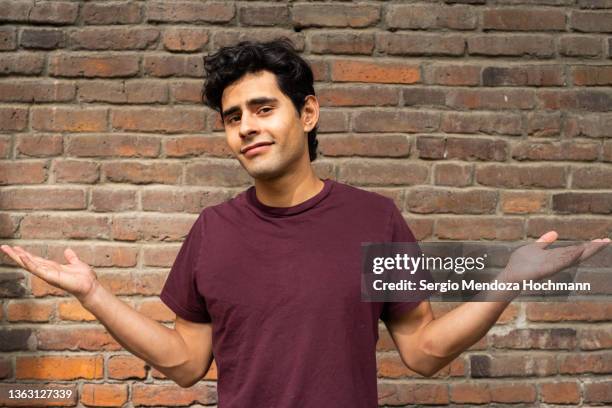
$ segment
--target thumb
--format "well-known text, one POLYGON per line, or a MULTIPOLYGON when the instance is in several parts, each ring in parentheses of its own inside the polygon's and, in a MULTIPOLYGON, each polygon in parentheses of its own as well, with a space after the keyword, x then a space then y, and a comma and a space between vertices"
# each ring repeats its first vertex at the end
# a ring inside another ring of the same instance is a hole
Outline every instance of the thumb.
POLYGON ((83 263, 79 259, 75 252, 70 248, 66 248, 68 249, 65 249, 64 254, 65 258, 70 262, 68 263, 73 264, 73 265, 83 263))
POLYGON ((552 243, 558 238, 558 234, 557 232, 553 230, 554 231, 549 231, 544 234, 536 241, 536 245, 540 248, 545 248, 552 243))

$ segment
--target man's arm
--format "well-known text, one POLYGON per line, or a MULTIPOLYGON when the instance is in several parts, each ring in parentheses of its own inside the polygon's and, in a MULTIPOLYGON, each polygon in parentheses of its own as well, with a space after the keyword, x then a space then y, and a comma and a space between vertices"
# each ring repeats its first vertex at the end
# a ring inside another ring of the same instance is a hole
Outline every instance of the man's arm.
POLYGON ((88 265, 80 260, 72 250, 66 249, 65 255, 69 263, 64 265, 31 254, 17 246, 13 247, 4 245, 0 248, 20 266, 52 285, 62 289, 75 296, 87 310, 91 312, 106 328, 109 332, 123 347, 149 364, 183 387, 187 387, 195 383, 205 375, 212 361, 212 327, 210 323, 195 323, 177 317, 174 330, 136 311, 99 284, 96 274, 88 265))

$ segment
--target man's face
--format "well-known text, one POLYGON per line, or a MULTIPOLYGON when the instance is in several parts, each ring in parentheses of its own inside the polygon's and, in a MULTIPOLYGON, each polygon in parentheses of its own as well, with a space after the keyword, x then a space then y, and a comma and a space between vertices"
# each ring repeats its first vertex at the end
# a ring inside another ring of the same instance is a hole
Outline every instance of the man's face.
POLYGON ((267 70, 254 73, 248 73, 224 89, 222 97, 222 108, 224 125, 228 144, 233 153, 251 177, 258 179, 272 179, 296 170, 300 165, 309 164, 308 146, 306 133, 312 129, 318 119, 318 105, 315 97, 309 97, 308 106, 300 118, 291 100, 278 88, 275 75, 267 70), (312 105, 316 105, 316 118, 312 116, 312 105))

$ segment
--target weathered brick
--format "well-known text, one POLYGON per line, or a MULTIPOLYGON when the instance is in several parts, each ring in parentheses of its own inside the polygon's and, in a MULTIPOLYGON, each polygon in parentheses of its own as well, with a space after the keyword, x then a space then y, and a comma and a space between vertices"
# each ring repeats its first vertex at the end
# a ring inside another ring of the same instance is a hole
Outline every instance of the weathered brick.
POLYGON ((298 28, 309 27, 345 27, 358 28, 372 26, 376 24, 380 18, 380 8, 378 5, 364 4, 295 4, 292 8, 292 22, 294 26, 298 28))
POLYGON ((403 89, 402 94, 403 106, 430 106, 437 107, 446 105, 446 95, 444 90, 440 89, 434 89, 430 87, 424 88, 412 87, 409 89, 403 89))
POLYGON ((606 351, 602 352, 595 352, 576 354, 564 354, 559 356, 559 374, 565 374, 575 375, 578 374, 606 374, 612 371, 612 353, 606 351))
POLYGON ((605 166, 581 166, 581 167, 572 167, 572 188, 589 189, 598 189, 596 188, 608 189, 612 188, 612 168, 605 166))
POLYGON ((591 142, 575 142, 566 141, 562 142, 521 142, 513 146, 512 153, 512 157, 517 160, 535 160, 539 161, 546 160, 565 160, 588 161, 593 161, 598 160, 600 143, 591 142))
POLYGON ((592 328, 588 328, 580 329, 578 333, 579 346, 583 350, 589 350, 612 349, 612 332, 607 328, 603 327, 601 328, 594 327, 592 328))
POLYGON ((507 89, 501 92, 496 89, 481 89, 477 90, 471 89, 452 89, 447 92, 446 101, 446 106, 460 110, 468 109, 489 110, 503 110, 526 109, 533 109, 535 102, 535 91, 520 89, 522 90, 507 89))
POLYGON ((56 183, 84 183, 89 184, 96 183, 99 178, 99 164, 91 161, 77 160, 65 159, 67 160, 57 159, 53 162, 52 172, 56 183))
POLYGON ((51 49, 64 48, 66 45, 65 33, 62 29, 34 28, 26 28, 22 30, 20 38, 20 45, 22 48, 43 49, 51 49))
POLYGON ((427 5, 412 4, 410 5, 389 5, 387 9, 386 18, 387 26, 391 28, 408 29, 438 29, 469 30, 477 28, 478 16, 475 9, 464 6, 447 7, 427 4, 427 5))
POLYGON ((488 34, 469 37, 467 40, 467 47, 469 55, 502 56, 529 56, 542 58, 554 56, 554 43, 552 37, 540 35, 515 35, 488 34))
POLYGON ((583 387, 584 387, 584 394, 583 400, 587 403, 612 403, 612 381, 608 380, 592 380, 585 383, 583 387))
POLYGON ((381 157, 407 157, 410 153, 410 141, 405 135, 339 135, 319 137, 319 150, 325 156, 358 156, 381 157))
POLYGON ((487 66, 483 68, 482 75, 483 86, 560 86, 565 85, 564 68, 562 65, 527 65, 523 66, 487 66))
MULTIPOLYGON (((74 299, 64 300, 59 302, 57 307, 58 311, 58 316, 61 320, 76 321, 95 321, 98 319, 82 306, 82 305, 78 300, 74 299)), ((82 253, 78 252, 79 259, 82 259, 82 253)))
POLYGON ((104 161, 101 168, 104 179, 111 182, 123 183, 142 184, 158 183, 165 184, 177 184, 181 178, 182 169, 182 165, 178 163, 150 162, 113 161, 104 161))
POLYGON ((408 190, 406 197, 405 208, 411 212, 422 213, 443 213, 466 214, 479 214, 494 213, 497 205, 497 192, 483 189, 457 190, 436 189, 422 187, 408 190))
POLYGON ((157 28, 145 27, 106 27, 102 28, 94 27, 88 27, 70 32, 69 39, 73 49, 100 50, 142 50, 153 47, 157 42, 160 35, 157 28))
POLYGON ((122 348, 103 327, 67 327, 54 327, 38 329, 36 333, 38 350, 69 350, 74 351, 78 350, 95 351, 119 350, 122 348))
POLYGON ((612 65, 606 66, 590 66, 585 65, 581 66, 576 66, 572 67, 573 85, 584 86, 601 86, 612 85, 612 65))
POLYGON ((15 27, 5 26, 0 28, 0 50, 4 51, 8 51, 15 50, 17 46, 17 32, 15 27))
POLYGON ((56 107, 36 107, 32 109, 32 128, 43 131, 62 132, 98 132, 107 130, 107 109, 95 108, 84 109, 80 108, 56 107))
POLYGON ((444 112, 442 116, 440 127, 441 130, 447 133, 465 133, 469 134, 478 133, 482 133, 495 135, 499 134, 504 135, 520 135, 522 132, 522 119, 520 115, 511 113, 457 112, 444 112))
MULTIPOLYGON (((462 65, 434 63, 423 67, 425 82, 429 84, 439 85, 460 86, 464 86, 479 85, 480 81, 480 77, 481 67, 476 65, 462 65)), ((404 91, 409 93, 409 90, 404 91)))
POLYGON ((566 217, 530 217, 527 224, 527 237, 538 237, 551 230, 557 231, 560 240, 591 240, 608 236, 612 227, 612 220, 604 218, 573 218, 565 216, 566 217))
POLYGON ((8 107, 0 107, 0 131, 24 131, 27 125, 28 110, 25 108, 14 107, 16 108, 8 107))
POLYGON ((296 51, 300 52, 304 50, 305 44, 305 37, 304 33, 296 32, 293 30, 282 28, 260 28, 256 29, 245 30, 231 29, 217 30, 212 33, 212 41, 217 49, 224 46, 232 46, 241 41, 249 40, 252 41, 270 41, 278 38, 279 37, 286 37, 291 40, 295 47, 296 51))
POLYGON ((234 187, 245 186, 251 182, 251 178, 235 159, 207 159, 206 161, 202 161, 188 165, 186 168, 185 184, 189 185, 234 187))
POLYGON ((168 137, 163 140, 165 153, 167 157, 181 157, 198 156, 203 155, 213 157, 223 157, 228 158, 233 156, 224 136, 182 136, 180 137, 168 137))
POLYGON ((389 55, 429 55, 452 56, 459 56, 463 54, 465 50, 465 40, 463 36, 453 35, 405 33, 377 33, 376 37, 377 49, 384 52, 389 55))
POLYGON ((25 215, 20 226, 21 238, 55 238, 59 239, 70 238, 82 239, 86 238, 95 239, 109 239, 109 218, 105 216, 90 215, 52 216, 45 214, 31 213, 25 215))
POLYGON ((586 137, 605 138, 612 137, 612 114, 600 113, 602 114, 588 113, 582 114, 566 114, 565 133, 568 137, 586 137))
POLYGON ((595 37, 579 36, 575 35, 569 36, 561 36, 559 40, 559 53, 564 56, 571 57, 597 57, 602 55, 602 43, 601 38, 595 37))
POLYGON ((436 185, 447 186, 454 186, 461 187, 470 185, 472 183, 473 165, 469 164, 449 163, 437 163, 434 168, 434 182, 436 185))
POLYGON ((570 19, 570 25, 573 30, 584 32, 612 32, 612 24, 609 23, 612 21, 612 12, 600 11, 581 11, 575 10, 571 12, 570 19))
POLYGON ((441 239, 464 240, 478 240, 483 239, 506 240, 517 240, 523 238, 523 220, 514 218, 507 218, 481 217, 466 217, 438 218, 434 232, 436 236, 441 239))
POLYGON ((603 112, 612 110, 612 92, 602 89, 582 89, 578 88, 574 90, 548 90, 542 89, 537 91, 538 107, 550 110, 575 110, 595 112, 603 112))
POLYGON ((45 61, 45 56, 38 53, 3 53, 2 57, 0 60, 0 75, 37 75, 41 73, 44 67, 45 61))
POLYGON ((183 55, 144 55, 143 68, 146 75, 157 77, 168 77, 172 76, 183 77, 194 77, 201 78, 204 74, 203 61, 201 56, 183 55))
POLYGON ((401 132, 412 133, 423 132, 428 133, 438 129, 441 115, 437 112, 397 110, 374 111, 368 110, 355 112, 353 119, 353 130, 357 132, 401 132))
POLYGON ((528 355, 506 354, 497 354, 493 357, 488 355, 484 355, 474 354, 470 356, 471 372, 473 378, 523 377, 533 377, 531 376, 543 377, 557 374, 556 359, 554 355, 535 353, 531 353, 528 355))
POLYGON ((31 80, 20 79, 19 81, 9 80, 0 82, 0 100, 10 102, 65 102, 73 100, 75 96, 75 85, 71 83, 55 80, 51 81, 47 81, 43 79, 31 80))
POLYGON ((162 40, 165 49, 169 51, 182 51, 189 52, 200 51, 205 47, 209 40, 208 30, 201 28, 172 27, 170 28, 166 28, 163 33, 162 40))
POLYGON ((519 165, 487 164, 476 167, 476 181, 483 185, 494 187, 516 188, 529 187, 554 188, 561 188, 566 186, 566 172, 564 166, 556 166, 550 165, 546 166, 536 165, 519 165))
POLYGON ((205 116, 202 108, 176 108, 149 108, 127 109, 111 109, 111 124, 113 128, 128 131, 154 132, 175 133, 202 131, 205 127, 205 116))
POLYGON ((160 142, 159 138, 154 136, 110 134, 102 135, 70 135, 67 139, 66 153, 71 156, 84 157, 141 157, 150 158, 157 157, 160 152, 160 142))
POLYGON ((563 381, 565 382, 543 383, 539 384, 540 392, 540 397, 542 402, 556 404, 575 404, 580 402, 580 388, 578 383, 571 381, 563 381))
POLYGON ((378 400, 380 405, 398 405, 415 404, 440 405, 449 403, 448 389, 446 385, 431 383, 387 383, 383 382, 378 384, 378 400))
POLYGON ((13 137, 10 135, 0 135, 0 158, 7 158, 12 155, 12 141, 13 137))
POLYGON ((0 162, 0 185, 19 184, 37 184, 44 183, 47 179, 48 162, 44 161, 29 161, 20 160, 16 161, 0 162))
MULTIPOLYGON (((20 272, 5 272, 0 275, 0 294, 4 299, 9 298, 22 297, 26 292, 24 284, 24 275, 20 272)), ((16 263, 3 252, 0 256, 1 263, 4 265, 16 265, 16 263)))
POLYGON ((418 65, 393 62, 371 62, 352 60, 333 60, 331 70, 331 76, 333 81, 342 82, 360 82, 383 83, 391 83, 410 84, 420 82, 420 70, 418 65))
POLYGON ((140 22, 141 16, 140 4, 124 1, 122 2, 88 2, 81 5, 81 18, 84 24, 89 25, 124 24, 134 24, 140 22))
POLYGON ((374 35, 371 33, 340 33, 329 32, 325 33, 313 33, 310 38, 311 48, 311 52, 317 54, 358 54, 371 55, 374 49, 374 35))
POLYGON ((155 245, 143 246, 142 265, 160 267, 171 267, 173 264, 177 256, 180 249, 181 244, 164 244, 163 246, 155 245))
POLYGON ((34 2, 31 9, 28 14, 28 21, 37 23, 58 24, 58 25, 71 24, 75 23, 78 15, 78 4, 73 2, 57 1, 44 1, 40 2, 34 2))
POLYGON ((203 95, 202 96, 203 81, 199 80, 186 80, 182 81, 178 81, 169 83, 171 97, 174 102, 190 103, 201 104, 203 95))
MULTIPOLYGON (((0 379, 7 379, 13 376, 13 370, 12 359, 10 358, 0 358, 0 379)), ((5 402, 0 399, 1 403, 5 403, 5 402)))
MULTIPOLYGON (((143 211, 173 212, 190 213, 200 213, 202 209, 209 206, 218 204, 230 198, 229 194, 225 189, 219 188, 187 190, 183 188, 179 190, 162 188, 152 188, 141 191, 141 203, 143 211)), ((145 257, 147 252, 145 248, 145 257)))
POLYGON ((417 139, 417 143, 418 157, 422 159, 440 159, 444 158, 445 151, 446 147, 446 140, 444 137, 430 136, 419 136, 417 139))
POLYGON ((113 407, 122 406, 128 399, 128 384, 83 384, 81 392, 81 402, 87 406, 106 407, 113 407))
POLYGON ((142 80, 123 81, 119 83, 114 81, 101 81, 89 80, 79 84, 78 91, 79 100, 86 102, 98 102, 119 103, 123 104, 128 103, 136 103, 140 104, 147 103, 165 103, 168 99, 168 93, 167 84, 158 81, 142 80))
POLYGON ((121 189, 100 187, 92 189, 91 196, 91 210, 98 212, 113 212, 132 211, 137 209, 137 194, 136 190, 123 188, 121 189))
POLYGON ((139 72, 139 57, 134 55, 119 55, 107 56, 95 54, 87 55, 56 54, 49 57, 49 76, 66 77, 128 77, 137 75, 139 72))
POLYGON ((18 226, 21 220, 21 217, 10 215, 12 214, 2 213, 0 216, 0 237, 7 238, 17 238, 17 232, 18 226))
POLYGON ((36 322, 47 322, 53 315, 55 308, 55 302, 42 300, 27 300, 16 300, 9 302, 6 308, 8 321, 15 322, 21 321, 36 322))
POLYGON ((412 185, 423 184, 427 180, 429 171, 427 166, 420 164, 396 160, 396 161, 359 160, 342 163, 339 167, 338 180, 344 182, 351 184, 364 185, 412 185))
POLYGON ((570 350, 575 348, 577 343, 576 336, 576 330, 568 328, 560 328, 544 329, 530 328, 528 329, 515 329, 503 334, 493 333, 489 335, 489 344, 493 347, 497 348, 526 350, 530 349, 563 350, 570 350))
POLYGON ((453 402, 465 404, 466 403, 476 404, 491 403, 529 403, 535 402, 537 394, 535 386, 531 384, 506 382, 502 383, 489 383, 478 382, 476 383, 460 383, 451 385, 450 395, 453 402))
POLYGON ((486 30, 498 30, 509 31, 513 30, 524 31, 565 31, 566 19, 564 10, 541 9, 533 8, 529 9, 511 8, 495 8, 482 11, 483 24, 482 28, 486 30))
POLYGON ((70 188, 47 186, 42 187, 36 187, 28 188, 20 187, 11 189, 7 188, 2 189, 4 194, 0 194, 0 209, 7 209, 82 209, 86 209, 86 195, 84 190, 80 188, 70 188))
POLYGON ((332 86, 318 87, 315 89, 320 106, 397 106, 399 99, 399 90, 394 87, 376 85, 372 86, 346 85, 336 85, 332 86))
POLYGON ((146 363, 139 358, 131 355, 115 355, 108 358, 107 369, 109 378, 125 380, 128 379, 144 379, 146 376, 146 363))
POLYGON ((16 379, 63 380, 73 380, 78 378, 89 379, 99 379, 103 377, 103 356, 16 356, 16 379))
POLYGON ((554 137, 560 135, 563 118, 562 117, 561 112, 546 113, 536 112, 531 112, 526 115, 526 129, 527 135, 537 137, 554 137))
POLYGON ((166 242, 181 241, 184 239, 195 220, 194 215, 149 215, 145 214, 136 217, 132 215, 126 216, 118 215, 113 218, 112 227, 112 235, 114 240, 129 241, 136 241, 140 240, 151 241, 162 241, 166 242))
POLYGON ((552 195, 552 209, 558 213, 580 213, 603 214, 608 214, 612 213, 612 193, 580 193, 568 192, 566 193, 560 193, 552 195))
POLYGON ((235 5, 222 2, 209 2, 203 3, 192 1, 173 2, 161 1, 151 1, 146 3, 146 20, 149 22, 160 22, 164 23, 171 22, 202 23, 226 23, 232 20, 235 14, 235 5))
POLYGON ((265 4, 253 6, 247 5, 239 7, 239 20, 242 25, 247 26, 288 26, 290 19, 289 6, 285 4, 272 5, 270 4, 265 4))
POLYGON ((208 384, 200 383, 188 388, 181 388, 176 385, 154 384, 134 384, 132 387, 132 402, 136 405, 190 405, 194 403, 199 403, 207 405, 216 403, 216 390, 208 384))
POLYGON ((56 156, 61 155, 63 148, 63 140, 62 135, 40 135, 20 135, 17 139, 16 148, 19 156, 44 157, 56 156))
POLYGON ((0 331, 0 351, 5 352, 11 351, 26 350, 30 349, 28 344, 30 338, 32 334, 32 330, 25 328, 2 328, 0 331))

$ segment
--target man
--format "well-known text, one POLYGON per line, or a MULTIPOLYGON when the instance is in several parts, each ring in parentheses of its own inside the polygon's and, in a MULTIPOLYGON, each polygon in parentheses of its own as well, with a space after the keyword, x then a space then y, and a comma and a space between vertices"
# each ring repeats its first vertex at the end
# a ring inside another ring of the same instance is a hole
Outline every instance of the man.
MULTIPOLYGON (((176 258, 160 297, 177 314, 174 330, 137 313, 98 283, 95 273, 69 249, 64 252, 69 264, 61 265, 30 254, 18 247, 1 246, 3 250, 25 269, 75 295, 87 310, 94 314, 120 344, 185 388, 205 376, 214 356, 217 364, 219 407, 377 407, 375 350, 379 317, 386 324, 406 366, 428 377, 435 373, 487 333, 509 302, 466 303, 440 318, 435 320, 428 301, 405 303, 360 302, 361 242, 415 242, 415 238, 391 199, 314 175, 311 163, 316 157, 316 129, 320 111, 312 84, 312 73, 307 63, 297 55, 287 39, 265 43, 244 42, 222 49, 206 59, 207 80, 204 91, 207 105, 220 112, 229 148, 254 180, 254 186, 224 203, 204 209, 193 225, 176 258)), ((532 257, 545 261, 547 270, 520 270, 521 277, 551 274, 577 260, 588 258, 609 241, 598 240, 592 244, 545 251, 544 246, 557 238, 553 230, 540 238, 540 246, 528 246, 532 257)), ((512 258, 502 277, 506 280, 518 279, 512 258)))

